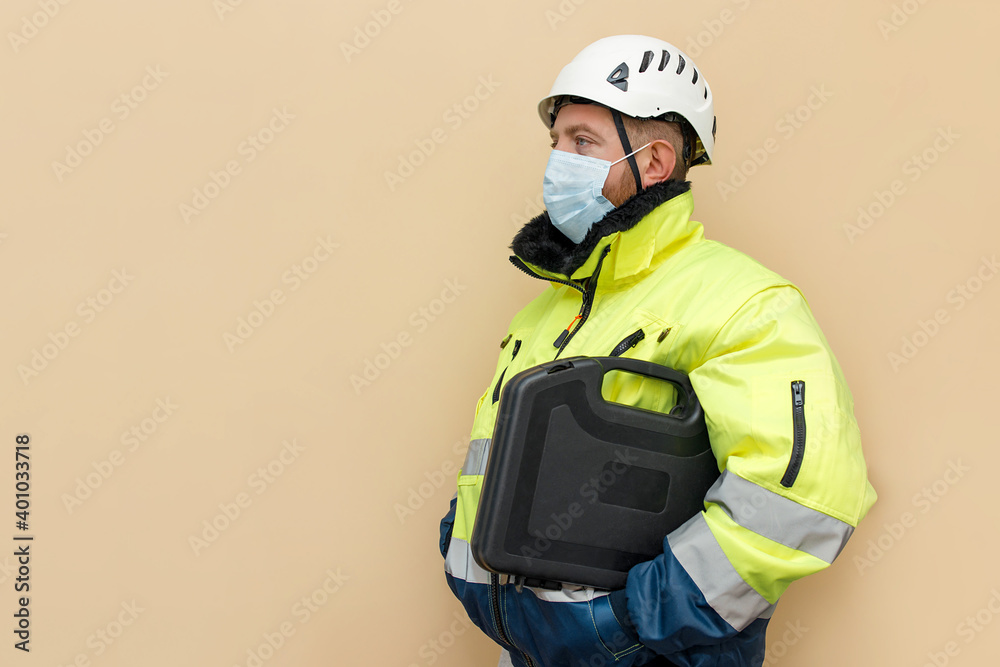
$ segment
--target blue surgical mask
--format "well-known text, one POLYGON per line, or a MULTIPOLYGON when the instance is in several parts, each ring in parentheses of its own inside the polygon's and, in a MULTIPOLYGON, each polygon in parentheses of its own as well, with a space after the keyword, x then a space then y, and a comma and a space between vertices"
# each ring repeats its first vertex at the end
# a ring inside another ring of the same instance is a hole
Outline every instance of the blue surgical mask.
POLYGON ((651 144, 647 144, 614 162, 553 149, 548 162, 543 181, 543 198, 552 224, 575 243, 580 243, 593 225, 616 207, 602 195, 602 191, 611 167, 651 144))

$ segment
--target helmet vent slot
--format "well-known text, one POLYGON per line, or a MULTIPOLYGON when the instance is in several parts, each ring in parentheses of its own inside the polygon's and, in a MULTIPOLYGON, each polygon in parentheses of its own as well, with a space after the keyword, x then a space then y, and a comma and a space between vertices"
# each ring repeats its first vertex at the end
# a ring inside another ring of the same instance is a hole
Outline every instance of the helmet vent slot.
POLYGON ((641 73, 645 72, 648 68, 655 54, 651 51, 645 51, 639 72, 641 73))
POLYGON ((660 62, 658 67, 658 71, 663 71, 668 63, 670 59, 670 54, 667 50, 663 50, 662 53, 660 62))
POLYGON ((678 54, 678 66, 675 74, 681 74, 686 64, 684 59, 682 55, 678 54))

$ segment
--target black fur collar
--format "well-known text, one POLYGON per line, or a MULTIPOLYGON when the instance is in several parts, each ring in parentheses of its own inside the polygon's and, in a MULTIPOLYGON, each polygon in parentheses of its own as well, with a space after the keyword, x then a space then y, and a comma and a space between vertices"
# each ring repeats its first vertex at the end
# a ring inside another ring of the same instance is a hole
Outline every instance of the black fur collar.
POLYGON ((692 184, 688 181, 668 180, 651 186, 626 201, 592 226, 582 241, 577 245, 553 226, 546 211, 528 222, 518 231, 509 247, 518 257, 531 264, 548 271, 569 276, 578 268, 584 264, 600 240, 609 234, 630 229, 661 204, 689 190, 692 184))

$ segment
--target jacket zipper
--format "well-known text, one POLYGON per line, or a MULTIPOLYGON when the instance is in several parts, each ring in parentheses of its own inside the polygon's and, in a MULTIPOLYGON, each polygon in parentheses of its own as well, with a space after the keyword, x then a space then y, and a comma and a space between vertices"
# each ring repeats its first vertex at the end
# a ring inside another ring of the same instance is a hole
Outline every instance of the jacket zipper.
POLYGON ((501 640, 520 652, 529 667, 534 667, 534 663, 526 653, 517 648, 507 633, 504 627, 501 613, 502 613, 499 600, 499 575, 491 572, 490 579, 490 601, 495 621, 495 628, 501 640))
POLYGON ((609 245, 604 248, 593 273, 585 289, 578 283, 539 275, 527 267, 518 256, 511 256, 510 261, 518 268, 532 277, 569 286, 581 292, 582 296, 582 301, 580 313, 573 321, 578 323, 572 330, 568 328, 562 332, 553 344, 558 349, 554 359, 558 358, 577 332, 582 328, 589 316, 592 308, 597 285, 598 277, 604 260, 612 247, 609 245))
MULTIPOLYGON (((495 622, 495 628, 500 639, 518 651, 504 628, 502 617, 502 612, 499 600, 499 575, 491 572, 489 594, 491 607, 495 622)), ((501 387, 508 365, 501 373, 494 390, 492 399, 495 404, 499 399, 501 387)), ((511 358, 511 363, 515 359, 520 349, 522 341, 518 338, 514 343, 511 358)), ((519 651, 529 667, 534 667, 534 663, 529 656, 522 651, 519 651)), ((512 336, 508 335, 501 344, 501 348, 505 347, 512 336)))
MULTIPOLYGON (((494 404, 499 400, 501 387, 502 382, 506 371, 509 365, 502 372, 496 384, 492 397, 492 401, 494 404)), ((521 345, 521 340, 519 339, 515 341, 515 342, 511 358, 511 362, 516 357, 521 345)))
POLYGON ((805 385, 804 381, 799 380, 791 382, 793 426, 793 448, 788 466, 780 482, 786 489, 793 485, 799 472, 804 455, 806 435, 806 426, 804 410, 804 401, 805 385))
POLYGON ((565 330, 563 330, 554 342, 553 346, 557 347, 561 346, 562 342, 569 336, 576 322, 582 318, 582 314, 577 314, 565 330))
POLYGON ((641 328, 624 339, 616 346, 610 354, 610 356, 615 357, 620 356, 643 340, 645 336, 644 332, 641 328))
MULTIPOLYGON (((585 323, 591 311, 597 286, 597 281, 603 261, 611 249, 610 244, 604 248, 586 288, 571 280, 563 280, 539 275, 527 267, 521 259, 516 256, 511 256, 510 261, 518 268, 532 277, 569 286, 582 293, 582 303, 580 313, 573 321, 578 323, 574 328, 563 331, 554 343, 558 349, 555 358, 563 351, 573 337, 585 323)), ((504 629, 499 600, 499 575, 491 573, 490 588, 491 601, 498 634, 501 639, 512 646, 515 646, 504 629)), ((534 663, 526 653, 520 651, 529 667, 534 667, 534 663)), ((498 397, 499 383, 493 394, 498 397)))
MULTIPOLYGON (((565 285, 582 292, 582 303, 580 312, 573 322, 577 323, 575 328, 564 330, 553 345, 558 348, 555 359, 563 351, 575 334, 583 325, 589 316, 593 303, 599 273, 604 260, 611 248, 610 245, 604 248, 593 273, 586 287, 582 287, 579 283, 569 280, 563 280, 540 275, 528 268, 518 256, 511 256, 510 261, 518 268, 525 273, 536 278, 565 285)), ((499 599, 499 575, 491 573, 490 578, 490 597, 497 633, 501 640, 516 648, 504 628, 499 599)), ((523 657, 528 667, 534 667, 534 663, 526 653, 517 649, 523 657)), ((499 383, 493 394, 498 397, 499 383)))

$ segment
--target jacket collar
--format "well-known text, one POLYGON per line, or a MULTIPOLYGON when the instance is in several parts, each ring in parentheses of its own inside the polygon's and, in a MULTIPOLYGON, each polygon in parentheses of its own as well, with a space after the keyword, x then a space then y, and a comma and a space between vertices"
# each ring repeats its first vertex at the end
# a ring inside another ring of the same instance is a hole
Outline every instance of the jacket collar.
POLYGON ((689 219, 693 209, 693 198, 690 191, 690 182, 672 180, 656 184, 629 199, 594 225, 579 244, 575 244, 551 224, 548 213, 544 212, 527 223, 516 234, 510 246, 514 253, 533 270, 543 275, 561 280, 583 278, 591 275, 605 247, 612 246, 602 265, 601 282, 633 278, 655 268, 682 247, 703 238, 702 225, 689 219))

